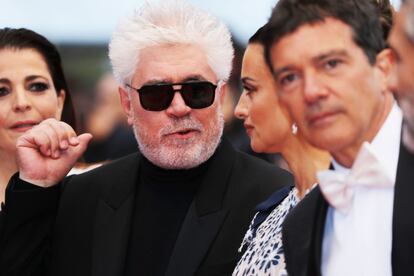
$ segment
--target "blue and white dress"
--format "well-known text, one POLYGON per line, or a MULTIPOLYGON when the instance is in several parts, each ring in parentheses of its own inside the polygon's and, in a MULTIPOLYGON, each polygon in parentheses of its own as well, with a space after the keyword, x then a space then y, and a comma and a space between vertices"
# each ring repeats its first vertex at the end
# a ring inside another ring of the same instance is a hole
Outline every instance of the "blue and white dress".
POLYGON ((262 275, 280 276, 287 275, 285 268, 285 262, 282 241, 282 225, 286 216, 289 212, 299 201, 298 193, 297 189, 292 186, 283 189, 277 192, 264 202, 257 206, 257 213, 253 219, 240 247, 239 251, 246 247, 246 251, 238 263, 233 273, 233 276, 262 275))

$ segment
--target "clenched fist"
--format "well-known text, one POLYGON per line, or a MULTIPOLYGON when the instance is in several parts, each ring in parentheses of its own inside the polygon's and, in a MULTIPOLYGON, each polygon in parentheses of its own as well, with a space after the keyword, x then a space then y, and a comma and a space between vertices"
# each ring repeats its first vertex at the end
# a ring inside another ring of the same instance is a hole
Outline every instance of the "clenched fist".
POLYGON ((78 136, 72 128, 72 127, 65 123, 54 119, 47 119, 31 129, 18 138, 16 145, 17 149, 17 156, 20 178, 25 181, 29 182, 42 187, 49 187, 55 185, 66 176, 77 160, 83 153, 92 137, 89 133, 82 134, 78 136))

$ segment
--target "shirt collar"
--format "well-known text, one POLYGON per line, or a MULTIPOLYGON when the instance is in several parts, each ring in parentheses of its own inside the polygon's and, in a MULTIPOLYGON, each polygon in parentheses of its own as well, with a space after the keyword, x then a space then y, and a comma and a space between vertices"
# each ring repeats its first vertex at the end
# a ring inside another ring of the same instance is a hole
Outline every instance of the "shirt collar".
MULTIPOLYGON (((395 182, 397 170, 399 154, 399 150, 401 135, 402 117, 402 113, 400 109, 396 103, 394 103, 392 108, 385 121, 381 128, 371 143, 371 147, 374 152, 386 171, 386 172, 395 182)), ((332 164, 335 170, 340 171, 348 174, 350 169, 340 165, 337 161, 333 159, 332 164)))

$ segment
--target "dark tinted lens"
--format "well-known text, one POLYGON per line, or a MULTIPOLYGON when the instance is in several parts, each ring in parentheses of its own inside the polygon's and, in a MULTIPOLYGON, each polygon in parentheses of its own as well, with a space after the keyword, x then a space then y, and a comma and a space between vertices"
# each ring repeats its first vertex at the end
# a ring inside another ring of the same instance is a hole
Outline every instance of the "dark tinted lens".
POLYGON ((214 102, 216 86, 209 82, 198 82, 196 83, 186 83, 182 85, 182 96, 187 106, 188 106, 194 109, 198 109, 205 108, 209 106, 214 102))
POLYGON ((139 91, 140 101, 143 108, 150 111, 161 111, 166 109, 170 105, 173 98, 174 93, 173 89, 171 85, 149 85, 147 86, 143 86, 139 91))

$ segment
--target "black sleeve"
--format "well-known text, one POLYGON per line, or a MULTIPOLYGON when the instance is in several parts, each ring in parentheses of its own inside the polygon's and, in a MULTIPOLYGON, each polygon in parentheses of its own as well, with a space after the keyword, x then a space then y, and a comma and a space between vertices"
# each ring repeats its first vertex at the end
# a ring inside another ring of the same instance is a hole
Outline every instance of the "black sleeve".
POLYGON ((6 192, 5 203, 0 214, 0 275, 4 276, 25 275, 31 276, 38 275, 49 275, 49 264, 51 245, 51 240, 52 230, 56 215, 59 200, 60 188, 61 184, 48 188, 42 188, 31 184, 19 179, 17 172, 10 180, 6 192))

